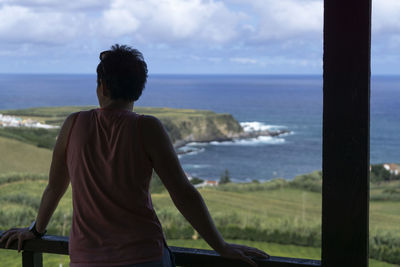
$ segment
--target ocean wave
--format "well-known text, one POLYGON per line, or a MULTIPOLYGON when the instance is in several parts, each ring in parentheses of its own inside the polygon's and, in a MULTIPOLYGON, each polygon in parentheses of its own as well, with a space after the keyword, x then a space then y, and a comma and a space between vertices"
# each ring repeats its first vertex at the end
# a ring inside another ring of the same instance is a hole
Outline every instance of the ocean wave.
POLYGON ((191 142, 189 143, 188 143, 184 146, 187 147, 203 147, 207 145, 207 142, 191 142))
POLYGON ((177 154, 178 152, 179 156, 181 155, 195 155, 205 151, 204 145, 200 146, 193 144, 195 143, 190 143, 177 149, 177 154))
POLYGON ((287 129, 287 127, 283 125, 269 125, 262 122, 254 121, 250 122, 240 122, 240 124, 246 133, 247 132, 266 131, 277 131, 287 129))
POLYGON ((293 135, 297 132, 291 131, 288 132, 286 132, 279 135, 279 137, 283 137, 293 135))
POLYGON ((287 141, 282 137, 293 134, 290 132, 283 132, 288 127, 281 125, 268 125, 262 122, 253 121, 251 122, 242 122, 240 123, 243 128, 245 132, 256 132, 257 136, 257 132, 268 131, 272 133, 277 132, 282 133, 274 136, 268 136, 262 135, 257 137, 236 139, 227 141, 196 142, 190 142, 183 146, 178 148, 177 151, 179 157, 189 155, 196 155, 205 151, 205 148, 210 145, 219 146, 230 146, 235 145, 246 146, 269 145, 276 145, 285 143, 287 141))
POLYGON ((240 139, 229 141, 220 141, 222 142, 214 141, 209 143, 212 145, 229 145, 227 146, 236 145, 247 146, 268 145, 274 145, 281 144, 285 143, 285 139, 283 138, 267 136, 260 136, 256 138, 246 139, 240 139))
POLYGON ((183 167, 185 168, 196 169, 207 168, 211 167, 210 165, 206 164, 184 164, 183 167))

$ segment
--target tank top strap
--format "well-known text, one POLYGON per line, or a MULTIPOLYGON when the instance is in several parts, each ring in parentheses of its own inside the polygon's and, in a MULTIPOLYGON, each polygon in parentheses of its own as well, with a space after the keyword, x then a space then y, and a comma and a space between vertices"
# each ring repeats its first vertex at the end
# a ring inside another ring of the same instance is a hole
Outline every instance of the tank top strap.
POLYGON ((151 162, 151 160, 148 156, 146 152, 145 147, 143 140, 144 140, 143 138, 142 121, 145 115, 141 114, 136 114, 138 115, 137 120, 137 126, 136 128, 138 133, 137 136, 138 141, 140 144, 141 149, 144 156, 151 162))
POLYGON ((68 130, 67 140, 64 152, 64 161, 66 165, 67 163, 67 154, 70 138, 72 131, 74 127, 76 121, 80 113, 81 112, 76 112, 78 113, 74 114, 73 120, 71 125, 69 131, 68 130))

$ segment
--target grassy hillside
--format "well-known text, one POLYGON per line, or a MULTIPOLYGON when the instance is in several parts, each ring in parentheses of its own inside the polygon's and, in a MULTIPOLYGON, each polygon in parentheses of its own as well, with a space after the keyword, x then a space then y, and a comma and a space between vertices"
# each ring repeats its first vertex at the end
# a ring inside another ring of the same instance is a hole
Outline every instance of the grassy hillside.
POLYGON ((29 144, 12 139, 0 136, 0 151, 1 155, 0 166, 0 174, 3 174, 15 172, 23 173, 27 172, 32 173, 48 173, 52 154, 52 151, 29 144))

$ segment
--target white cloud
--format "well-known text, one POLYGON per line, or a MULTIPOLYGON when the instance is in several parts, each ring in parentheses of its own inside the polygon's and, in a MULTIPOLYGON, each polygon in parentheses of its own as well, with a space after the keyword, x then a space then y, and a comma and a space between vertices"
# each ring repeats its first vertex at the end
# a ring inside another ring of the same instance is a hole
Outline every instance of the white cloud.
MULTIPOLYGON (((297 36, 305 37, 308 35, 314 35, 322 38, 323 22, 323 0, 254 0, 250 1, 242 0, 230 0, 236 2, 240 2, 243 4, 251 5, 259 17, 258 28, 254 32, 258 39, 282 39, 297 36)), ((372 26, 373 34, 386 34, 395 33, 400 34, 400 0, 372 0, 372 26)))
POLYGON ((323 4, 321 0, 254 0, 250 2, 256 12, 260 18, 257 31, 258 32, 252 37, 259 40, 282 39, 286 39, 294 37, 310 37, 322 38, 323 20, 323 4))
MULTIPOLYGON (((54 0, 0 0, 0 32, 2 40, 44 42, 56 42, 70 39, 76 36, 88 36, 96 38, 117 38, 128 37, 132 40, 141 40, 145 43, 171 43, 200 42, 210 46, 218 44, 228 44, 233 41, 248 44, 255 41, 260 42, 290 40, 294 38, 307 39, 322 39, 323 15, 323 0, 317 0, 197 0, 82 0, 76 1, 54 0)), ((372 19, 373 33, 383 35, 400 34, 400 0, 373 0, 372 19)))
POLYGON ((373 34, 385 34, 390 33, 388 34, 395 33, 400 34, 400 0, 374 0, 372 6, 372 26, 373 34))
POLYGON ((110 0, 72 0, 68 1, 62 0, 0 0, 0 4, 7 5, 20 6, 32 8, 37 9, 44 9, 56 11, 81 10, 87 9, 87 11, 107 7, 110 0))
POLYGON ((60 12, 49 11, 37 12, 28 7, 4 5, 0 7, 0 40, 4 41, 13 42, 54 43, 59 43, 74 37, 78 34, 79 25, 82 17, 78 14, 68 16, 60 12))
MULTIPOLYGON (((158 62, 187 62, 189 68, 205 61, 214 66, 223 66, 234 65, 247 69, 265 66, 271 69, 278 65, 284 70, 284 66, 305 66, 301 69, 314 68, 319 70, 322 54, 323 0, 317 0, 89 0, 0 0, 0 61, 11 60, 17 55, 25 60, 32 58, 32 62, 51 56, 56 60, 64 61, 62 56, 73 51, 71 57, 75 59, 93 58, 94 51, 105 49, 115 42, 133 44, 144 50, 146 57, 157 57, 158 62)), ((400 0, 373 0, 372 19, 372 27, 373 57, 388 60, 397 55, 400 48, 400 0)))
POLYGON ((105 31, 101 34, 111 35, 115 37, 121 36, 135 32, 140 26, 140 21, 136 18, 127 10, 121 9, 122 10, 112 9, 105 11, 104 16, 103 27, 100 27, 105 31))
POLYGON ((106 30, 105 34, 110 34, 114 36, 130 34, 132 37, 141 38, 146 41, 168 42, 185 41, 204 41, 214 43, 224 43, 236 37, 237 33, 237 27, 243 14, 231 11, 225 6, 223 2, 210 0, 211 1, 193 0, 139 0, 135 1, 127 0, 116 0, 112 2, 110 9, 104 11, 102 24, 106 30), (129 25, 121 25, 123 23, 129 25))

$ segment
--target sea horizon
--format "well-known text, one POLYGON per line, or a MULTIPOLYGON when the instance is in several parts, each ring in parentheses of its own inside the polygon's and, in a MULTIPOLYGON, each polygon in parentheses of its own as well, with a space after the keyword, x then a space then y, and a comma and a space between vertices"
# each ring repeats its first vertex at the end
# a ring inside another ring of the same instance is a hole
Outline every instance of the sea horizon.
MULTIPOLYGON (((274 76, 289 77, 316 76, 323 77, 323 73, 307 73, 303 74, 289 73, 148 73, 148 76, 207 76, 274 76)), ((14 72, 9 73, 5 72, 0 72, 0 75, 77 75, 77 76, 81 75, 85 76, 92 75, 96 76, 96 72, 94 71, 90 73, 78 73, 56 72, 52 73, 52 72, 21 72, 22 73, 14 72)), ((371 73, 371 78, 378 77, 400 77, 400 74, 381 73, 375 74, 371 73)))

